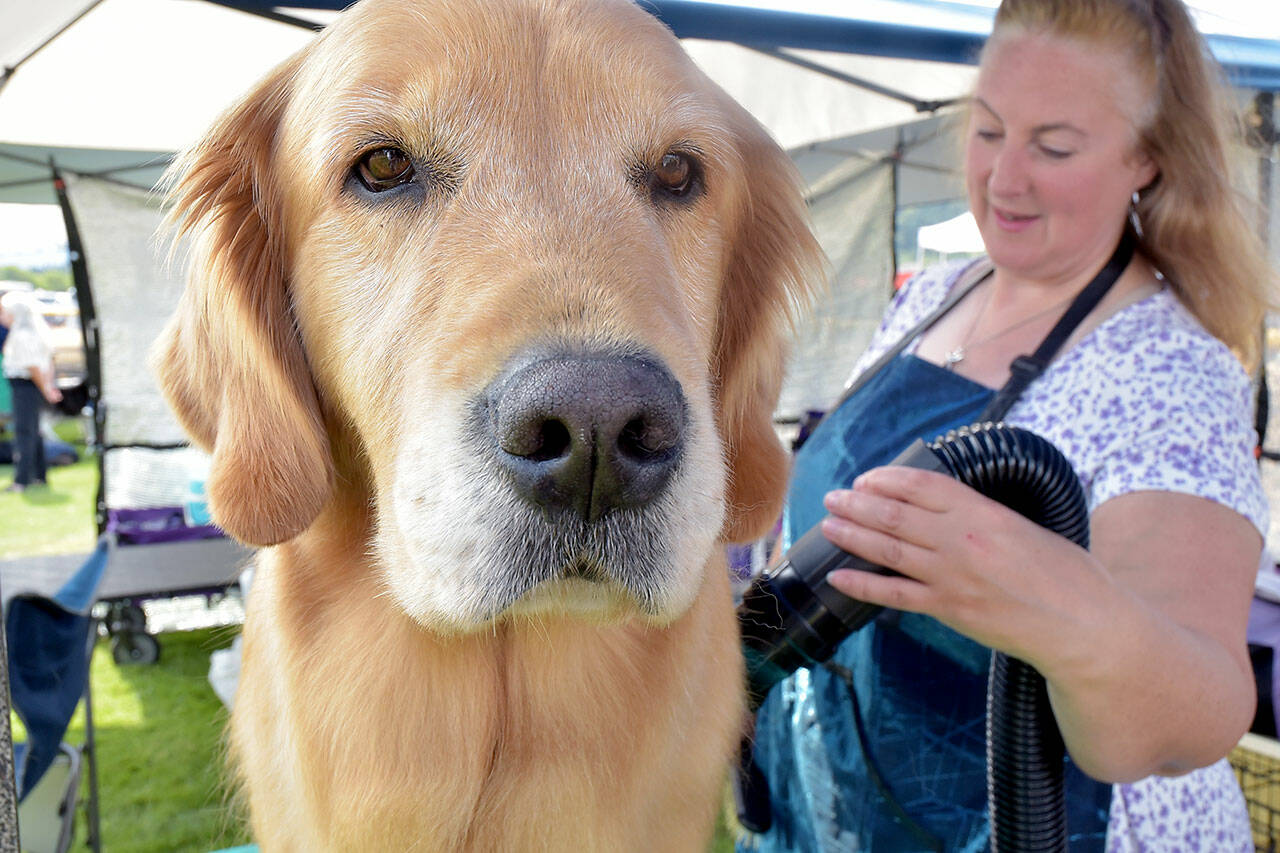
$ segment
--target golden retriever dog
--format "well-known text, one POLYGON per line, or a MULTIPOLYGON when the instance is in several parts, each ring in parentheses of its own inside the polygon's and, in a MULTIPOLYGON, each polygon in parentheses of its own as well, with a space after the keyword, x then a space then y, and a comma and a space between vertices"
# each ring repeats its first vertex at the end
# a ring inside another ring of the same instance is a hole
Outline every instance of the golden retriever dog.
POLYGON ((229 734, 255 837, 265 851, 669 851, 706 847, 743 717, 743 670, 722 545, 759 536, 778 515, 787 460, 771 426, 789 314, 821 269, 791 164, 760 126, 692 64, 668 29, 628 0, 363 0, 233 107, 174 167, 170 197, 191 249, 191 282, 153 357, 167 397, 195 442, 212 453, 210 502, 217 522, 233 537, 261 548, 244 630, 244 659, 229 734))

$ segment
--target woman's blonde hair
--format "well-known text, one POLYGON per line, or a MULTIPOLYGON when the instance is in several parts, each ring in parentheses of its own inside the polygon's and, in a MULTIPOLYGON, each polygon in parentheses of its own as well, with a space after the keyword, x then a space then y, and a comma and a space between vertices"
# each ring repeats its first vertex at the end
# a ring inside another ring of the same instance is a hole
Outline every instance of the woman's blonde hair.
POLYGON ((990 43, 1012 33, 1042 33, 1109 47, 1127 55, 1152 97, 1148 111, 1134 118, 1141 148, 1160 169, 1157 178, 1140 192, 1137 211, 1142 230, 1139 250, 1157 266, 1183 302, 1210 332, 1230 346, 1248 367, 1256 363, 1263 318, 1273 299, 1273 273, 1253 222, 1244 212, 1252 207, 1236 191, 1232 181, 1230 147, 1239 124, 1230 113, 1225 78, 1180 0, 1004 0, 997 13, 990 43))

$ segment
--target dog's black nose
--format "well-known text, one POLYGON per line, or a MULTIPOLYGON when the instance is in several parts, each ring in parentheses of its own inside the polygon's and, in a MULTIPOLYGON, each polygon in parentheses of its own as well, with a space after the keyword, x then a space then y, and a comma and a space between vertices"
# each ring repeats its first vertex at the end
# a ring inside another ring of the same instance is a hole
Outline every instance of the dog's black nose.
POLYGON ((687 407, 678 382, 662 365, 637 355, 598 355, 557 355, 533 361, 496 381, 487 392, 488 426, 497 445, 499 463, 512 475, 516 490, 528 501, 549 509, 568 509, 593 522, 615 508, 638 507, 659 496, 682 456, 687 407))

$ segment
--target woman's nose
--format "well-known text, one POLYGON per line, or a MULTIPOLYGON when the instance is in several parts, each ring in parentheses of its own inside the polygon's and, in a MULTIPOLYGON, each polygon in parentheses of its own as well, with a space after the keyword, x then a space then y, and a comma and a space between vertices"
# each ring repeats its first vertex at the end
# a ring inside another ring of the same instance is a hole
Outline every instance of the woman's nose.
POLYGON ((994 196, 1005 197, 1017 196, 1026 192, 1031 184, 1026 154, 1016 146, 1003 146, 992 159, 990 172, 987 181, 988 189, 994 196))

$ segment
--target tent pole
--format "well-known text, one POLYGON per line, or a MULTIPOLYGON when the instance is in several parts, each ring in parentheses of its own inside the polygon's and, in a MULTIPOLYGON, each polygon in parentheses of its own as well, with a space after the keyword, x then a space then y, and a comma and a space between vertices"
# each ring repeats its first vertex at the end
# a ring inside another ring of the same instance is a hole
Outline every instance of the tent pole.
POLYGON ((1258 125, 1253 129, 1259 151, 1258 171, 1259 221, 1259 235, 1265 248, 1270 248, 1271 241, 1270 237, 1274 191, 1273 186, 1275 145, 1280 138, 1275 119, 1275 92, 1258 92, 1255 97, 1253 118, 1258 125))
POLYGON ((325 25, 274 10, 240 4, 230 0, 209 0, 209 2, 269 20, 318 32, 324 29, 325 25))
MULTIPOLYGON (((1280 137, 1275 120, 1275 97, 1273 92, 1266 91, 1255 94, 1252 111, 1246 117, 1249 128, 1249 142, 1258 152, 1257 192, 1258 202, 1258 235, 1265 250, 1270 255, 1274 191, 1273 186, 1275 146, 1280 137)), ((1260 358, 1257 370, 1257 386, 1255 400, 1255 428, 1260 458, 1275 461, 1280 458, 1280 454, 1267 448, 1267 435, 1270 411, 1270 385, 1267 369, 1267 323, 1265 318, 1260 329, 1259 348, 1260 358)))
POLYGON ((11 66, 5 66, 0 77, 0 90, 2 90, 18 68, 24 63, 42 50, 65 32, 82 18, 90 11, 102 2, 102 0, 94 0, 42 42, 11 66))
POLYGON ((78 229, 66 191, 66 185, 56 165, 50 162, 53 182, 66 229, 70 262, 79 310, 83 340, 85 348, 90 410, 93 423, 92 445, 97 458, 98 480, 95 508, 97 535, 101 536, 105 532, 107 523, 104 488, 105 442, 105 412, 101 402, 101 359, 99 341, 99 323, 96 314, 85 256, 78 229))

